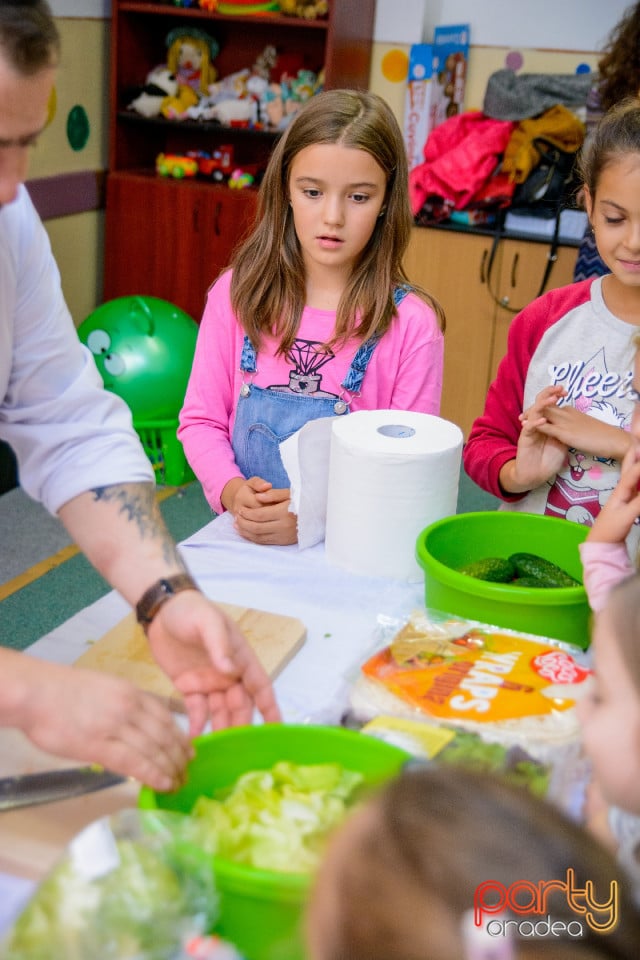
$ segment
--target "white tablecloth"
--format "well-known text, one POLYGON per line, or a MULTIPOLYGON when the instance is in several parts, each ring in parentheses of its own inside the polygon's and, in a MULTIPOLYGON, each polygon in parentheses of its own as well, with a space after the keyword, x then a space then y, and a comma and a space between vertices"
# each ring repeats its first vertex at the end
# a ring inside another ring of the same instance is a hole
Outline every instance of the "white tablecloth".
MULTIPOLYGON (((343 683, 373 647, 379 617, 399 617, 424 603, 424 582, 410 582, 357 576, 331 566, 326 561, 323 543, 302 551, 296 546, 277 547, 257 546, 242 539, 233 529, 231 516, 224 513, 181 544, 181 552, 189 568, 205 593, 213 599, 299 618, 307 626, 307 641, 275 681, 275 690, 286 722, 339 722, 343 683)), ((30 647, 29 652, 46 659, 70 663, 130 611, 118 593, 112 592, 80 612, 30 647)))

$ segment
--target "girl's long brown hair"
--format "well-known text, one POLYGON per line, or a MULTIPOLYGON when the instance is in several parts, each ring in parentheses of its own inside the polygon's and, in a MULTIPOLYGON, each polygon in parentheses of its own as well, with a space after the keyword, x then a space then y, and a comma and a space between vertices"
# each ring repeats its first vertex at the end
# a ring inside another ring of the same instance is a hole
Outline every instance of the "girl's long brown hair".
MULTIPOLYGON (((291 122, 272 152, 260 190, 256 226, 234 255, 232 262, 231 304, 235 313, 254 346, 259 350, 264 334, 273 334, 279 341, 278 353, 285 355, 295 339, 305 301, 305 269, 289 206, 289 175, 294 158, 302 149, 315 144, 334 144, 364 150, 371 155, 385 172, 387 179, 384 216, 380 217, 347 285, 338 307, 334 335, 327 347, 343 343, 352 336, 365 340, 374 334, 383 334, 389 327, 395 312, 392 297, 394 287, 408 282, 402 263, 413 223, 408 194, 408 167, 402 135, 394 115, 387 103, 374 93, 351 90, 330 90, 314 96, 291 122)), ((438 303, 422 290, 416 291, 433 306, 444 328, 444 316, 438 303)))

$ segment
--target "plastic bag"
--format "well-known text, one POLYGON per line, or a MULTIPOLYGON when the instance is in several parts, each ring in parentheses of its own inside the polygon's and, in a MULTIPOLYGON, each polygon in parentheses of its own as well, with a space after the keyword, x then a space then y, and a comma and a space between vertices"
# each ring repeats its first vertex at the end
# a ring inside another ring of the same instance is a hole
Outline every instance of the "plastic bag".
POLYGON ((460 618, 435 610, 420 608, 403 621, 380 617, 375 646, 368 657, 355 668, 350 678, 350 716, 361 725, 382 714, 440 723, 478 733, 487 741, 522 746, 545 759, 551 749, 577 744, 579 728, 574 708, 576 698, 583 694, 590 673, 584 652, 571 644, 460 618))
POLYGON ((49 960, 53 957, 75 960, 170 960, 185 955, 184 946, 193 938, 212 929, 218 912, 211 859, 190 840, 190 818, 162 811, 132 809, 92 822, 72 840, 59 862, 41 884, 9 932, 0 950, 2 960, 49 960))
POLYGON ((424 761, 457 763, 481 770, 499 773, 556 803, 577 820, 581 817, 584 788, 589 776, 589 766, 581 751, 575 700, 585 692, 590 675, 588 654, 572 644, 460 618, 441 611, 422 608, 403 618, 380 614, 370 655, 349 672, 350 706, 343 723, 401 747, 424 761), (467 707, 473 700, 493 705, 493 710, 478 711, 467 707), (468 709, 449 708, 453 698, 468 709))

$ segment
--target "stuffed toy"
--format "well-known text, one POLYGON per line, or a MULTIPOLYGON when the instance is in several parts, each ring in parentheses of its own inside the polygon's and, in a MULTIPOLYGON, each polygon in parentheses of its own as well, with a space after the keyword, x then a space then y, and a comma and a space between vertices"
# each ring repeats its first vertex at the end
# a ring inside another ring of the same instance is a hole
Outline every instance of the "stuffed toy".
POLYGON ((178 91, 178 84, 175 77, 164 64, 153 69, 147 76, 145 85, 138 88, 136 97, 129 103, 128 108, 147 118, 152 118, 160 115, 163 102, 166 98, 175 96, 178 91))
POLYGON ((180 28, 170 31, 166 38, 166 44, 168 49, 167 66, 175 76, 179 86, 188 86, 200 96, 206 95, 210 84, 216 80, 218 74, 212 63, 219 51, 219 45, 213 37, 198 28, 180 28))
POLYGON ((327 0, 293 0, 280 0, 280 7, 281 11, 284 15, 297 17, 312 20, 325 16, 328 12, 328 4, 327 0))
POLYGON ((179 85, 177 91, 176 95, 165 97, 161 105, 160 111, 161 115, 169 119, 182 119, 188 116, 188 110, 198 104, 199 100, 198 94, 188 85, 179 85))

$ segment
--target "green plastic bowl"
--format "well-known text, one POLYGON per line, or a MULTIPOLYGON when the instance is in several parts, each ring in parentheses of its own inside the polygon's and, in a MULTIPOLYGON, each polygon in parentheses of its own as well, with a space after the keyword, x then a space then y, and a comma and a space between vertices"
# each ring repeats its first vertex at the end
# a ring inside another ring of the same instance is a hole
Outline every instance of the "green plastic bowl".
POLYGON ((507 557, 516 552, 531 552, 556 564, 582 582, 582 568, 578 547, 588 534, 587 526, 552 517, 507 511, 483 511, 453 515, 433 523, 422 531, 417 540, 416 557, 425 574, 425 597, 427 607, 490 624, 569 642, 586 649, 589 643, 589 607, 584 586, 552 589, 519 587, 479 580, 458 572, 462 565, 487 557, 507 557))
MULTIPOLYGON (((188 782, 181 790, 171 794, 158 793, 147 787, 142 787, 138 803, 141 808, 154 808, 189 813, 198 797, 234 783, 240 775, 250 770, 269 769, 279 760, 303 764, 338 762, 346 769, 363 773, 367 785, 374 787, 397 774, 408 756, 403 750, 361 733, 336 727, 267 724, 260 726, 237 727, 195 738, 196 755, 189 765, 188 782)), ((304 960, 302 917, 311 882, 310 876, 258 869, 214 856, 212 861, 220 904, 220 917, 216 930, 222 936, 233 942, 248 960, 304 960)))

